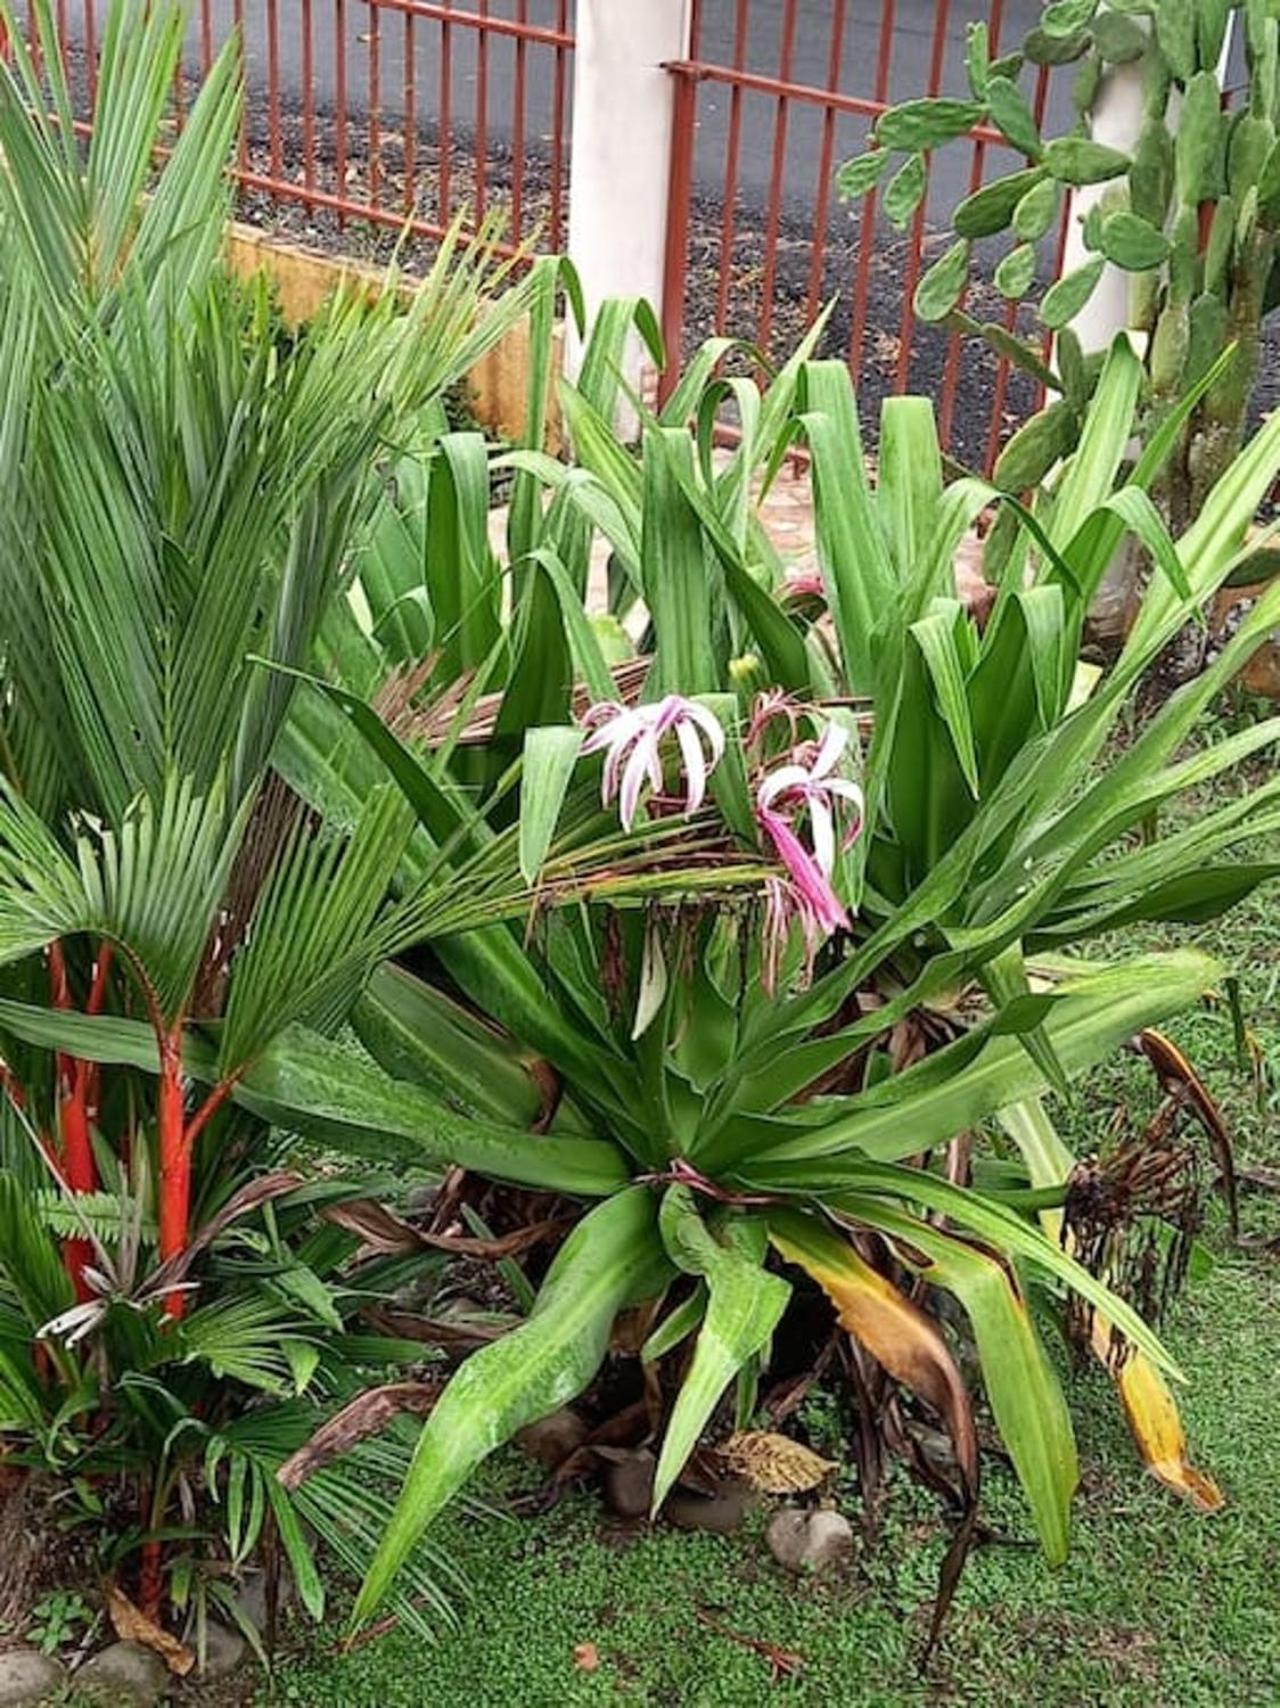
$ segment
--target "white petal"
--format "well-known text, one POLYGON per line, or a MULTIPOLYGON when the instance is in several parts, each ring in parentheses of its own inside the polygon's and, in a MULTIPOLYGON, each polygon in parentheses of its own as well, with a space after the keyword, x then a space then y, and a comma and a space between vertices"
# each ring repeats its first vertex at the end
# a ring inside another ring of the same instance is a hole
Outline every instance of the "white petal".
POLYGON ((779 767, 768 775, 760 787, 757 798, 760 807, 768 807, 782 793, 795 788, 806 789, 811 780, 811 774, 806 768, 798 764, 787 764, 779 767))
POLYGON ((812 838, 815 860, 825 876, 830 879, 834 868, 835 858, 835 841, 833 820, 830 808, 825 799, 816 794, 810 798, 809 806, 812 838))
POLYGON ((606 719, 602 720, 584 742, 582 750, 584 755, 599 751, 610 745, 630 742, 646 725, 638 709, 619 707, 606 719))
POLYGON ((684 703, 685 716, 699 727, 706 738, 710 749, 712 766, 716 764, 723 755, 726 741, 724 730, 719 720, 709 709, 687 699, 684 703))
POLYGON ((606 805, 618 794, 619 778, 619 770, 633 737, 626 736, 610 741, 604 766, 602 784, 602 800, 606 805))
POLYGON ((641 791, 649 764, 649 755, 646 742, 643 738, 634 747, 622 778, 619 808, 620 821, 624 830, 630 831, 634 822, 641 791))
POLYGON ((696 813, 701 805, 705 796, 707 771, 701 740, 696 730, 689 721, 681 721, 675 728, 681 750, 687 784, 685 811, 689 814, 696 813))
POLYGON ((818 753, 813 765, 811 774, 815 779, 824 777, 835 767, 849 740, 847 729, 834 721, 829 721, 824 731, 818 753))

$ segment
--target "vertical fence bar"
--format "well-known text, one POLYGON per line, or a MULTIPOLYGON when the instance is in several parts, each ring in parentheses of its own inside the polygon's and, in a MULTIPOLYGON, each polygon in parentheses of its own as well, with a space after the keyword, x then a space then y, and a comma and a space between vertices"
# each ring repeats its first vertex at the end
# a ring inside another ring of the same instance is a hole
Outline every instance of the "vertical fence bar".
MULTIPOLYGON (((943 445, 948 447, 952 435, 959 374, 959 363, 964 340, 962 334, 954 333, 950 337, 944 368, 939 417, 939 435, 943 445)), ((984 175, 987 146, 983 139, 977 137, 972 144, 971 167, 968 188, 971 195, 981 187, 984 175)), ((988 45, 991 56, 998 56, 1003 25, 1004 0, 992 0, 989 21, 988 45)), ((968 293, 967 288, 959 306, 963 307, 968 293)))
MULTIPOLYGON (((720 272, 714 325, 717 333, 724 334, 727 325, 729 297, 733 272, 736 235, 736 208, 738 193, 743 119, 744 91, 740 83, 735 83, 731 89, 720 240, 720 272)), ((733 51, 733 68, 739 72, 745 67, 749 24, 748 0, 736 0, 733 51)), ((700 52, 696 36, 692 50, 696 58, 700 52)), ((699 21, 699 14, 695 12, 695 26, 699 21)))
MULTIPOLYGON (((446 19, 441 21, 440 34, 439 133, 438 222, 447 227, 451 218, 452 116, 452 26, 446 19)), ((452 0, 441 0, 446 10, 450 8, 452 0)))
MULTIPOLYGON (((763 350, 768 351, 772 330, 777 268, 777 250, 780 231, 790 99, 784 92, 778 96, 776 102, 764 246, 764 263, 761 282, 761 311, 757 322, 759 344, 763 350)), ((784 0, 781 30, 779 78, 785 83, 791 80, 796 27, 797 0, 784 0)))
POLYGON ((687 291, 689 234, 693 181, 693 149, 696 121, 697 85, 693 74, 676 71, 667 202, 668 220, 662 299, 662 330, 667 362, 659 379, 659 402, 665 403, 677 385, 681 364, 687 291))
MULTIPOLYGON (((816 314, 822 289, 833 171, 836 127, 836 112, 833 105, 828 105, 824 112, 817 193, 813 230, 813 250, 806 299, 806 318, 811 321, 816 314)), ((841 77, 847 0, 833 0, 826 89, 833 93, 838 91, 841 77)))
POLYGON ((239 44, 241 74, 245 93, 240 117, 238 147, 238 161, 241 172, 247 171, 249 163, 248 118, 250 103, 250 93, 248 83, 248 47, 245 31, 244 0, 233 0, 233 21, 239 44))
MULTIPOLYGON (((549 222, 551 250, 560 254, 564 245, 564 146, 568 61, 567 49, 561 41, 556 47, 553 84, 551 180, 549 222)), ((562 36, 568 32, 568 0, 557 0, 556 28, 562 36)))
MULTIPOLYGON (((302 108, 303 180, 304 189, 309 192, 314 191, 316 182, 316 131, 315 78, 312 0, 300 0, 302 108)), ((314 208, 314 202, 308 200, 305 205, 309 211, 314 208)))
POLYGON ((404 185, 404 205, 406 212, 412 212, 416 204, 416 57, 415 18, 411 12, 404 15, 402 117, 404 185))
POLYGON ((95 106, 97 94, 97 37, 95 7, 95 0, 85 0, 84 21, 85 48, 88 98, 90 110, 95 106))
POLYGON ((266 0, 268 108, 268 130, 270 173, 273 178, 281 178, 283 170, 281 128, 281 101, 279 23, 277 0, 266 0))
POLYGON ((375 210, 380 206, 381 166, 381 16, 379 8, 375 5, 370 7, 367 37, 368 65, 368 100, 367 123, 368 152, 367 171, 370 204, 375 210))
MULTIPOLYGON (((922 200, 914 217, 911 230, 911 241, 903 288, 903 307, 899 330, 899 351, 894 386, 899 393, 905 392, 908 386, 914 329, 914 295, 919 278, 925 235, 926 200, 922 200)), ((928 96, 936 96, 940 88, 945 56, 946 36, 951 0, 937 0, 927 90, 928 96)))
MULTIPOLYGON (((862 371, 876 223, 879 201, 878 192, 874 188, 864 200, 859 226, 859 255, 856 276, 849 359, 849 365, 856 381, 862 371)), ((897 0, 884 0, 878 45, 873 100, 881 106, 887 101, 891 65, 897 0)))
MULTIPOLYGON (((200 54, 202 68, 206 76, 213 63, 213 45, 211 0, 200 0, 200 54)), ((92 16, 92 0, 86 0, 86 19, 92 16)))
MULTIPOLYGON (((334 151, 334 166, 336 181, 336 192, 339 198, 345 198, 347 181, 348 139, 346 29, 346 0, 335 0, 334 25, 334 74, 335 78, 334 151)), ((345 229, 347 215, 339 208, 338 219, 340 229, 345 229)))
MULTIPOLYGON (((484 222, 487 202, 487 160, 488 74, 489 32, 482 22, 477 29, 476 56, 477 54, 474 186, 475 223, 478 229, 484 222)), ((488 0, 477 0, 479 15, 484 20, 488 15, 488 0)))
MULTIPOLYGON (((512 238, 517 245, 521 242, 523 233, 523 206, 525 162, 526 89, 527 67, 527 40, 521 35, 514 43, 514 79, 511 211, 510 215, 512 238)), ((528 0, 518 0, 516 18, 518 25, 528 25, 528 0)))
MULTIPOLYGON (((987 469, 993 469, 1000 450, 1003 429, 1003 420, 1010 376, 1012 370, 1009 358, 1001 357, 997 364, 994 390, 985 457, 987 469)), ((1038 73, 1033 101, 1033 112, 1037 128, 1042 127, 1049 89, 1049 75, 1047 67, 1042 66, 1038 73)), ((1017 330, 1018 304, 1011 301, 1005 315, 1005 328, 1011 332, 1017 330)))

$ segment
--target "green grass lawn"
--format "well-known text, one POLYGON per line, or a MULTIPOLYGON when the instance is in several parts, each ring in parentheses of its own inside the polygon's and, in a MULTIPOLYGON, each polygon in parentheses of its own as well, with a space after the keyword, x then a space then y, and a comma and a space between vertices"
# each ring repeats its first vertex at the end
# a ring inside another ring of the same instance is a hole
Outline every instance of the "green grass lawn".
MULTIPOLYGON (((1031 1530, 1017 1491, 1000 1465, 989 1464, 983 1502, 988 1519, 1010 1539, 976 1550, 963 1577, 941 1648, 924 1676, 919 1653, 946 1533, 934 1499, 898 1477, 880 1545, 832 1585, 790 1580, 765 1550, 760 1518, 729 1540, 658 1529, 634 1536, 610 1535, 597 1500, 578 1495, 540 1519, 512 1518, 500 1510, 512 1494, 538 1486, 537 1474, 512 1457, 495 1464, 482 1491, 497 1510, 491 1519, 456 1518, 440 1525, 437 1537, 475 1584, 459 1630, 431 1648, 393 1631, 342 1660, 333 1653, 334 1629, 285 1662, 258 1700, 362 1708, 464 1703, 473 1708, 540 1708, 620 1702, 737 1708, 782 1701, 892 1708, 923 1702, 1119 1708, 1277 1708, 1280 1686, 1280 1257, 1230 1251, 1216 1206, 1206 1236, 1215 1265, 1181 1300, 1164 1329, 1190 1380, 1182 1401, 1196 1461, 1223 1484, 1228 1507, 1209 1519, 1185 1509, 1140 1471, 1106 1378, 1091 1369, 1072 1376, 1070 1390, 1084 1469, 1071 1559, 1055 1574, 1026 1543, 1031 1530), (767 1659, 725 1632, 793 1650, 804 1662, 795 1677, 774 1684, 767 1659), (589 1672, 575 1663, 576 1646, 594 1644, 599 1666, 589 1672)), ((1229 1113, 1241 1163, 1280 1166, 1280 1092, 1265 1084, 1261 1095, 1236 1066, 1230 1017, 1224 1006, 1189 1016, 1173 1030, 1229 1113)), ((1247 1011, 1264 1054, 1280 1073, 1280 886, 1197 939, 1240 972, 1247 1011)), ((1086 1103, 1064 1120, 1079 1148, 1093 1146, 1118 1099, 1150 1102, 1141 1064, 1125 1060, 1091 1082, 1086 1103)), ((1280 1235, 1280 1198, 1244 1193, 1245 1231, 1280 1235)))

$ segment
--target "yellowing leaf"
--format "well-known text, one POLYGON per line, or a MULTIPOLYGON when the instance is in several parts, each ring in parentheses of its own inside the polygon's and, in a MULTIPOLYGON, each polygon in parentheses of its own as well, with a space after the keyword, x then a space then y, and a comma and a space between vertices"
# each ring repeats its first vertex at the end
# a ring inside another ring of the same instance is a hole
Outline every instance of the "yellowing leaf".
MULTIPOLYGON (((1189 1463, 1185 1434, 1175 1400, 1161 1374, 1142 1353, 1133 1353, 1114 1376, 1131 1431, 1149 1471, 1164 1485, 1183 1497, 1200 1512, 1213 1512, 1221 1509, 1226 1500, 1216 1483, 1189 1463)), ((1105 1353, 1097 1347, 1101 1324, 1094 1331, 1095 1350, 1105 1359, 1105 1353)))
POLYGON ((769 1217, 769 1238, 783 1257, 803 1268, 824 1290, 835 1306, 840 1324, 895 1378, 932 1406, 948 1426, 968 1499, 974 1500, 979 1483, 978 1448, 969 1395, 943 1335, 934 1322, 826 1225, 804 1215, 782 1212, 769 1217))

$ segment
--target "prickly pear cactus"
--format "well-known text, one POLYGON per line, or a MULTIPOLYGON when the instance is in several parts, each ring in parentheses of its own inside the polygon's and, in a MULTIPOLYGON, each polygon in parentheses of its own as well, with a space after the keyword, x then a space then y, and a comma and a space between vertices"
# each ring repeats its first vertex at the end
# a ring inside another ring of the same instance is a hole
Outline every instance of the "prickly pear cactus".
POLYGON ((1042 381, 1047 377, 1038 344, 976 321, 960 309, 979 243, 1007 235, 1008 248, 985 265, 1005 297, 1031 303, 1042 326, 1059 335, 1051 382, 1058 396, 1048 418, 1013 441, 999 471, 1013 481, 1035 476, 1088 401, 1090 371, 1061 335, 1088 302, 1108 262, 1130 274, 1130 323, 1147 348, 1149 432, 1209 370, 1228 343, 1237 346, 1236 360, 1213 383, 1186 425, 1160 497, 1173 523, 1182 526, 1239 448, 1257 370, 1261 320, 1280 303, 1280 0, 1049 0, 1018 52, 993 59, 985 24, 970 26, 966 61, 972 100, 915 100, 882 116, 867 149, 841 171, 840 188, 851 197, 890 182, 887 213, 906 222, 926 193, 928 153, 981 124, 998 129, 1023 162, 963 201, 953 215, 957 241, 919 283, 917 316, 985 339, 1042 381), (1146 119, 1131 157, 1106 146, 1090 134, 1090 116, 1114 67, 1130 65, 1140 70, 1146 119), (1036 246, 1053 239, 1064 197, 1077 187, 1103 185, 1081 227, 1088 259, 1045 289, 1036 246), (1023 87, 1044 67, 1075 64, 1076 127, 1066 136, 1044 137, 1023 87), (1243 47, 1248 86, 1226 91, 1222 74, 1231 37, 1243 47))

